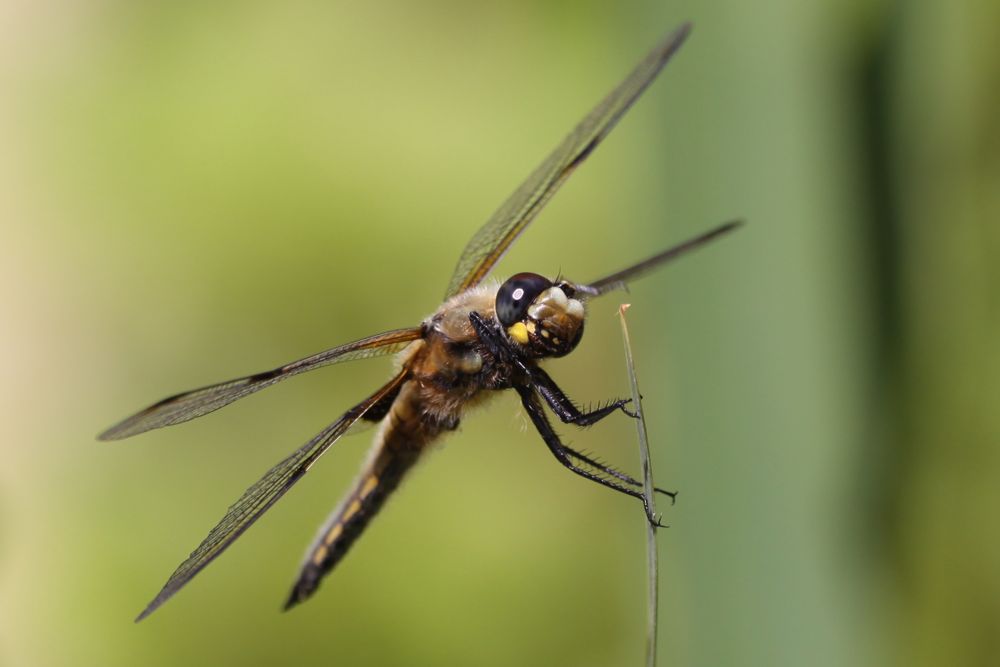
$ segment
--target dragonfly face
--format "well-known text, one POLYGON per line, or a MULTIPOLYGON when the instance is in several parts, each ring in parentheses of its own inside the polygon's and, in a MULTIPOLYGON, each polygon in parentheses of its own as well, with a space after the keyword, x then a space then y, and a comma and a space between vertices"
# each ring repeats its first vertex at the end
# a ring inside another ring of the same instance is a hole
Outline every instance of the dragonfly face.
POLYGON ((466 408, 502 390, 515 389, 529 418, 558 462, 578 475, 645 503, 638 480, 563 444, 550 425, 545 407, 563 422, 585 427, 619 410, 631 415, 625 400, 616 400, 595 411, 581 412, 538 363, 545 358, 565 356, 579 344, 584 329, 585 303, 733 229, 738 222, 724 224, 623 270, 588 283, 555 282, 535 273, 518 273, 499 286, 482 284, 492 268, 572 171, 593 151, 686 39, 691 26, 683 25, 658 45, 581 122, 475 234, 462 252, 448 287, 444 304, 419 326, 389 331, 348 343, 274 369, 171 396, 122 421, 98 436, 104 440, 118 439, 199 417, 299 373, 349 360, 399 353, 397 374, 268 471, 240 497, 192 554, 180 565, 136 620, 144 618, 177 592, 236 539, 303 476, 327 449, 357 422, 380 422, 371 452, 354 484, 321 528, 307 552, 285 608, 307 599, 345 554, 428 445, 442 433, 457 428, 466 408))
POLYGON ((497 292, 495 309, 497 319, 512 340, 521 346, 524 354, 533 358, 554 357, 564 356, 574 349, 582 336, 585 311, 582 302, 575 298, 576 292, 572 285, 565 281, 555 284, 542 276, 532 273, 519 273, 507 280, 497 292))

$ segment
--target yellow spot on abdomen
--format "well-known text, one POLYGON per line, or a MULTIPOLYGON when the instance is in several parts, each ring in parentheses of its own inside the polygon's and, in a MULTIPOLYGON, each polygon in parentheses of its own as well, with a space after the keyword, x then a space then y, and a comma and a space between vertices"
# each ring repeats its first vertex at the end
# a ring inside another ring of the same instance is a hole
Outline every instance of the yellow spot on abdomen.
POLYGON ((343 523, 349 521, 351 517, 355 515, 361 508, 361 503, 359 499, 354 499, 347 508, 342 516, 341 521, 343 523))
POLYGON ((329 533, 325 536, 324 541, 326 545, 331 545, 340 535, 343 531, 343 527, 341 523, 338 523, 331 529, 329 533))
POLYGON ((366 479, 366 480, 360 491, 360 497, 363 498, 370 494, 372 490, 374 490, 378 484, 378 476, 372 475, 366 479))
POLYGON ((326 546, 321 545, 315 552, 313 558, 313 563, 318 566, 321 565, 326 558, 328 554, 328 550, 326 546))

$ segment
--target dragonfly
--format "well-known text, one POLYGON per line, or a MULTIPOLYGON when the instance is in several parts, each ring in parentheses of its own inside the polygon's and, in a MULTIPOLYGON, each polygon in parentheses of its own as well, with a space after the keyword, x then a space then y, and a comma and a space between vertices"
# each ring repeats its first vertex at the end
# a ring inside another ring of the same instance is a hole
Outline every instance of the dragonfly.
POLYGON ((581 477, 642 501, 648 520, 658 524, 635 478, 563 443, 550 422, 546 408, 562 422, 584 428, 618 411, 636 417, 627 400, 613 400, 594 409, 580 409, 540 365, 543 360, 568 355, 581 341, 588 302, 736 228, 741 221, 727 222, 622 270, 589 282, 573 282, 558 276, 554 280, 535 273, 519 273, 502 282, 485 280, 495 265, 574 170, 591 154, 687 39, 692 25, 684 23, 654 47, 620 84, 604 97, 477 231, 464 248, 448 285, 443 304, 419 325, 375 334, 269 370, 170 396, 121 421, 99 435, 99 440, 117 440, 200 417, 301 373, 348 361, 397 353, 396 370, 389 380, 265 473, 229 509, 198 547, 179 565, 156 596, 135 619, 142 620, 175 595, 293 487, 331 446, 356 425, 378 425, 373 444, 356 480, 322 526, 308 549, 284 608, 289 609, 314 595, 324 577, 338 564, 430 444, 459 426, 464 411, 503 390, 514 390, 534 427, 558 462, 581 477))

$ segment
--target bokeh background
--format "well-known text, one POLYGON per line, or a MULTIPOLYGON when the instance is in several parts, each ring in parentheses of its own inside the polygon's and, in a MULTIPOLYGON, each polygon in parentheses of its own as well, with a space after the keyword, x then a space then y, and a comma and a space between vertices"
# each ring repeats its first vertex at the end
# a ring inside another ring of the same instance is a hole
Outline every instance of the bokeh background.
MULTIPOLYGON (((412 324, 434 309, 466 239, 574 123, 669 29, 689 18, 696 30, 677 58, 505 258, 498 274, 534 269, 589 280, 734 216, 751 222, 736 234, 594 305, 582 347, 549 370, 578 401, 596 401, 628 392, 615 307, 627 299, 659 483, 682 492, 661 533, 661 665, 988 665, 1000 655, 1000 139, 1000 5, 989 0, 812 2, 372 2, 211 3, 4 1, 0 3, 0 338, 4 359, 0 383, 0 665, 628 665, 642 661, 644 626, 644 519, 638 504, 585 482, 558 466, 507 395, 469 418, 412 476, 313 601, 287 614, 278 612, 305 546, 360 464, 369 436, 342 439, 298 486, 174 600, 138 626, 131 620, 246 486, 389 374, 386 359, 349 364, 298 378, 199 421, 122 442, 96 443, 97 431, 165 394, 266 368, 372 332, 412 324)), ((563 427, 573 443, 637 472, 633 424, 614 417, 582 433, 563 427)))

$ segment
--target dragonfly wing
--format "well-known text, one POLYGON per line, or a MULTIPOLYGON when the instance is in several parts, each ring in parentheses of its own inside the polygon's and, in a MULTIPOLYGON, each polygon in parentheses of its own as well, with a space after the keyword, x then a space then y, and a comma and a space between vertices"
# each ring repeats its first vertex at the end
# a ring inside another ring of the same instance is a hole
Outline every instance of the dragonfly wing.
POLYGON ((575 285, 580 292, 589 296, 598 296, 613 290, 625 288, 628 282, 641 276, 667 262, 696 249, 737 228, 742 225, 742 221, 737 220, 725 223, 646 259, 632 266, 587 284, 575 285))
POLYGON ((515 192, 511 195, 475 234, 465 247, 449 283, 446 298, 479 284, 522 231, 534 218, 564 181, 607 135, 621 117, 642 93, 685 40, 691 29, 691 24, 684 24, 658 44, 633 71, 591 111, 515 192))
POLYGON ((396 393, 408 374, 404 370, 376 392, 349 410, 335 422, 328 426, 311 440, 272 468, 257 482, 245 491, 197 548, 172 574, 162 589, 137 618, 137 622, 149 615, 175 594, 206 566, 217 557, 302 477, 322 454, 342 435, 384 397, 396 393))
POLYGON ((180 423, 199 417, 219 409, 237 400, 298 374, 335 363, 389 354, 399 351, 412 341, 421 337, 421 331, 418 327, 385 332, 336 347, 268 371, 204 387, 169 397, 158 402, 106 430, 97 437, 101 440, 118 440, 153 429, 180 423))

